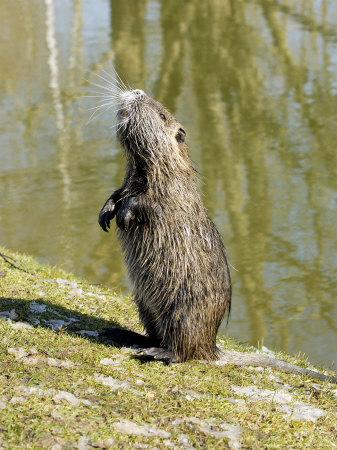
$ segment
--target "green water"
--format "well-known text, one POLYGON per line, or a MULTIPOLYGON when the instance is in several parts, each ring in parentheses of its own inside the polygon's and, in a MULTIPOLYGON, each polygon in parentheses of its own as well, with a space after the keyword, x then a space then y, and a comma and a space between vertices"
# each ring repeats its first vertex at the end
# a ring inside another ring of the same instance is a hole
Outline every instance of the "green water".
POLYGON ((336 253, 337 143, 337 3, 333 0, 255 0, 162 1, 128 0, 30 0, 1 0, 0 12, 0 245, 32 254, 40 261, 58 265, 85 277, 92 283, 104 283, 124 292, 130 290, 115 230, 106 235, 97 225, 97 215, 106 198, 122 182, 124 166, 123 157, 114 135, 112 110, 98 116, 87 124, 92 109, 100 99, 83 97, 97 90, 86 81, 105 83, 95 74, 114 73, 114 67, 125 81, 152 94, 173 112, 186 129, 192 157, 202 177, 201 189, 204 202, 222 234, 232 267, 233 289, 233 306, 230 324, 222 332, 253 344, 263 341, 268 348, 306 353, 312 361, 332 366, 337 360, 336 253))

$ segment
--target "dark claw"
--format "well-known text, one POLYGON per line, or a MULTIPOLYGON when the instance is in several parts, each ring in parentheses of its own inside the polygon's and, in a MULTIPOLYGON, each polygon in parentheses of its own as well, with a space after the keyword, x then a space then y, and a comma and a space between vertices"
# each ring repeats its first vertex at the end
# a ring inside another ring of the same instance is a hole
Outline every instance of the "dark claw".
POLYGON ((114 218, 115 214, 115 204, 112 199, 109 199, 105 204, 101 210, 99 214, 99 216, 98 220, 99 224, 104 231, 107 232, 110 227, 110 221, 114 218))
POLYGON ((133 220, 137 217, 138 207, 139 206, 138 201, 135 197, 130 197, 117 212, 116 217, 116 223, 118 227, 125 231, 128 231, 130 223, 133 220))
POLYGON ((135 217, 131 209, 130 210, 127 206, 122 208, 118 211, 118 212, 116 216, 116 223, 118 227, 125 231, 127 231, 129 227, 130 221, 134 219, 135 217))

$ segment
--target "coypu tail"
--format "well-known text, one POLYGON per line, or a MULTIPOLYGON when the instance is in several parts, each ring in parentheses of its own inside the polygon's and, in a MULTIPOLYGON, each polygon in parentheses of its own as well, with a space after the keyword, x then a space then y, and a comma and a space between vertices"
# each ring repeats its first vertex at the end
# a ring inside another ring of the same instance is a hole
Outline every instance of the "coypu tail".
POLYGON ((219 349, 219 360, 215 363, 218 365, 232 364, 238 366, 258 366, 267 368, 268 367, 288 373, 295 374, 304 374, 323 381, 327 381, 331 383, 337 383, 337 378, 319 373, 315 371, 291 364, 265 355, 250 353, 241 353, 241 352, 219 349))

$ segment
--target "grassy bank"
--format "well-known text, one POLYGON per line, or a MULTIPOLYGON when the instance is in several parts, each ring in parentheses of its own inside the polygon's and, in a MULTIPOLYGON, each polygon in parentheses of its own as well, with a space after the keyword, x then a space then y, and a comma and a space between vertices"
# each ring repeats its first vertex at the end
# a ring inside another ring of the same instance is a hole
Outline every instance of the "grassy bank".
MULTIPOLYGON (((0 448, 111 448, 327 448, 336 447, 336 385, 321 383, 303 376, 291 375, 260 368, 237 368, 233 366, 218 366, 195 361, 167 366, 155 361, 145 361, 139 358, 135 350, 115 347, 97 335, 103 327, 120 326, 140 331, 137 313, 131 299, 118 297, 112 290, 99 286, 93 286, 59 269, 40 265, 30 257, 13 253, 1 247, 0 252, 16 260, 17 269, 0 257, 0 448)), ((244 351, 253 350, 229 340, 223 344, 228 348, 244 351)), ((275 355, 292 363, 306 366, 304 362, 283 354, 275 355)))

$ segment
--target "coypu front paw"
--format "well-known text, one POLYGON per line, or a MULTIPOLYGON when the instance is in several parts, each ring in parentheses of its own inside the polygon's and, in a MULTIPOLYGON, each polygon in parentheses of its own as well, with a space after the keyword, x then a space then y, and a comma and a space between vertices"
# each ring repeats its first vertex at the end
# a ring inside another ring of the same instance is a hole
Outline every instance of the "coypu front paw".
POLYGON ((136 197, 130 197, 125 201, 123 205, 119 210, 116 215, 116 222, 118 227, 126 232, 129 228, 130 222, 136 218, 139 205, 139 203, 136 197))
POLYGON ((110 228, 110 222, 114 217, 116 212, 115 209, 115 204, 114 202, 111 198, 107 200, 107 201, 101 210, 99 214, 99 218, 98 220, 99 224, 104 231, 108 233, 108 228, 110 228))

